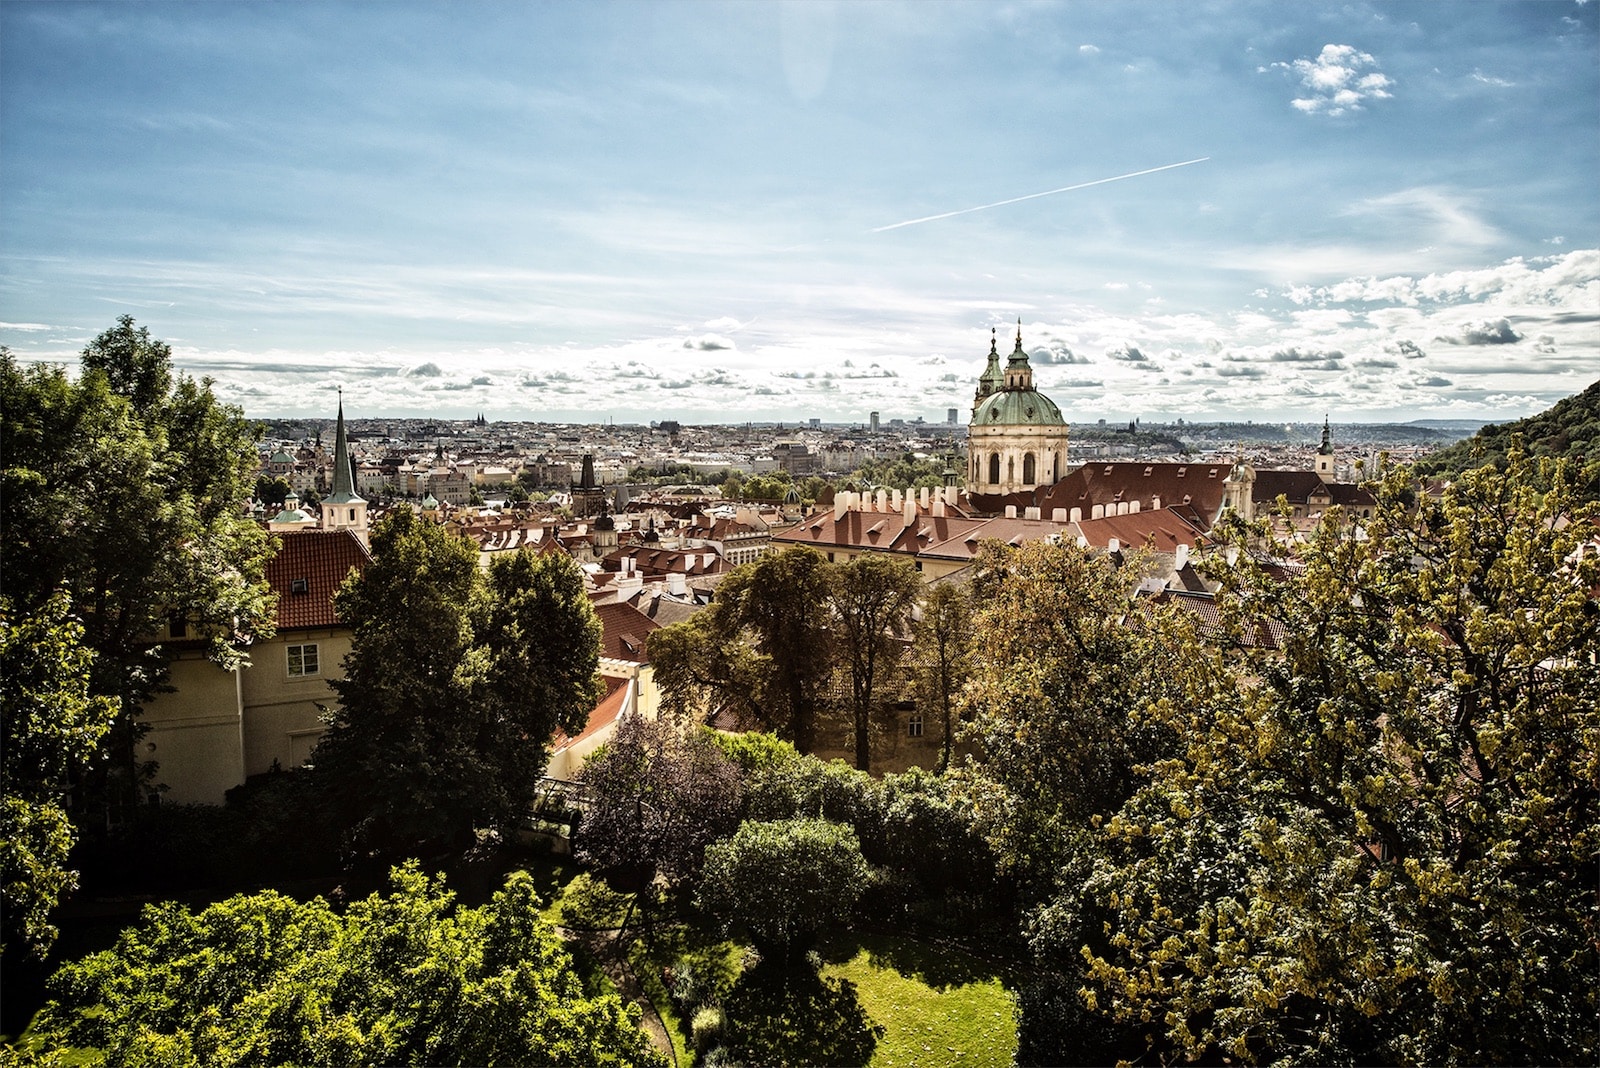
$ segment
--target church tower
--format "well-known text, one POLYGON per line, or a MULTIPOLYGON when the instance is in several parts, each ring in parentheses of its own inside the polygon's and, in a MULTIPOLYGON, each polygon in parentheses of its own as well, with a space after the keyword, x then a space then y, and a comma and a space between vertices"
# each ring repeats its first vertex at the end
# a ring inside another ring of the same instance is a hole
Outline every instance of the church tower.
POLYGON ((1034 388, 1032 365, 1023 346, 1019 319, 1014 349, 1002 370, 993 330, 988 364, 978 383, 968 437, 969 456, 967 486, 971 494, 994 495, 1024 492, 1056 483, 1065 473, 1068 443, 1068 426, 1056 404, 1034 388))
POLYGON ((1232 511, 1246 521, 1251 521, 1255 518, 1254 503, 1254 488, 1256 480, 1256 471, 1245 459, 1241 445, 1237 460, 1224 482, 1223 509, 1232 511))
POLYGON ((369 547, 368 536, 367 502, 356 493, 354 475, 349 452, 343 412, 341 391, 337 415, 334 464, 331 493, 322 503, 320 528, 326 530, 349 529, 365 547, 369 547))
POLYGON ((1331 439, 1331 428, 1326 414, 1321 440, 1315 459, 1315 472, 1324 483, 1331 483, 1335 481, 1334 464, 1334 451, 1331 439))

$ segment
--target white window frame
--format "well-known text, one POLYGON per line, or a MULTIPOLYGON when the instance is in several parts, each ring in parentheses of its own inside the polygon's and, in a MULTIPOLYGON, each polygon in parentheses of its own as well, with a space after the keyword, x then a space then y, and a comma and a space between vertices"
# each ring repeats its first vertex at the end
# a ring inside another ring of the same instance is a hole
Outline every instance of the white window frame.
POLYGON ((287 646, 287 670, 290 678, 310 678, 320 676, 320 651, 317 643, 301 643, 287 646), (306 650, 310 651, 310 669, 307 670, 306 650))
POLYGON ((913 738, 919 738, 924 736, 924 716, 920 713, 911 713, 908 717, 907 725, 908 729, 908 737, 913 738))

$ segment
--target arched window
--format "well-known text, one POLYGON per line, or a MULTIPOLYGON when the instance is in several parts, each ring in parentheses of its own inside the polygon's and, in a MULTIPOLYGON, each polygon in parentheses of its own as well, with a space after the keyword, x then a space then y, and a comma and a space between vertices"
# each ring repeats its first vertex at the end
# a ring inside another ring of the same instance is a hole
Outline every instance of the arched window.
POLYGON ((1036 481, 1035 458, 1034 453, 1030 452, 1025 454, 1023 461, 1023 475, 1022 480, 1025 485, 1033 485, 1036 481))
POLYGON ((1000 480, 1000 459, 998 453, 991 453, 989 464, 989 477, 988 481, 992 484, 997 484, 1000 480))

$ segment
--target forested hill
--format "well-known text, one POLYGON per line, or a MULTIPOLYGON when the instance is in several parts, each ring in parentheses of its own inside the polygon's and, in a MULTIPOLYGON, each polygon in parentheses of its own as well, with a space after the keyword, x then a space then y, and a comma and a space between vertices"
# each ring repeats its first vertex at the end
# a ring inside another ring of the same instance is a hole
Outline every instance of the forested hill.
POLYGON ((1417 471, 1424 475, 1450 477, 1466 469, 1491 462, 1502 468, 1514 437, 1520 435, 1531 456, 1569 457, 1580 473, 1581 492, 1590 500, 1600 499, 1600 424, 1600 380, 1581 392, 1564 399, 1542 413, 1514 422, 1484 426, 1477 434, 1432 454, 1417 464, 1417 471))

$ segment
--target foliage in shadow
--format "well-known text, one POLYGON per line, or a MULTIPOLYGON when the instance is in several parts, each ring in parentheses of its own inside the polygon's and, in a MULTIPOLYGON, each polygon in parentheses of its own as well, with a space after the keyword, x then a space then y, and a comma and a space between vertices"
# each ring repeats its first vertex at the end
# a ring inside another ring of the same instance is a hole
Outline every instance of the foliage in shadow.
POLYGON ((859 1000, 855 986, 849 980, 824 978, 808 963, 788 968, 765 960, 745 972, 724 1000, 726 1048, 740 1063, 779 1066, 820 1065, 864 1065, 870 1060, 885 1029, 871 1021, 859 1000))

